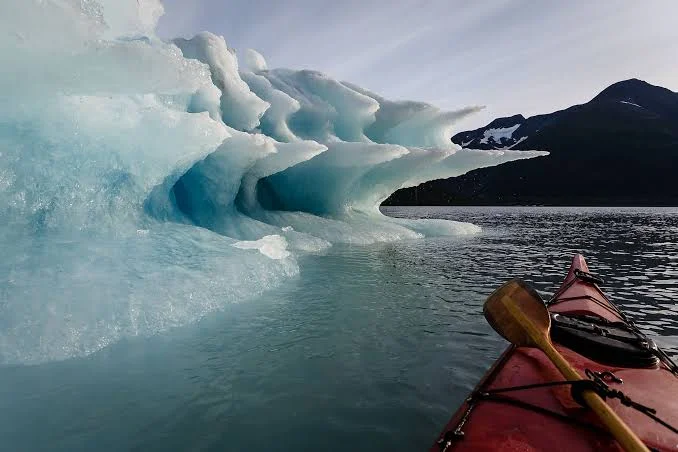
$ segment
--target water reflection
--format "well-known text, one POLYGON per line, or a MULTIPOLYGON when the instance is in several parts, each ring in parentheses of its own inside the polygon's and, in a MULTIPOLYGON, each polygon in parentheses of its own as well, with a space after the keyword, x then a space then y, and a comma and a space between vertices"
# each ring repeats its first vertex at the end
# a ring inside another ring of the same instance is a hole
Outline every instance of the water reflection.
POLYGON ((6 450, 264 450, 425 450, 458 405, 506 345, 485 322, 480 308, 487 295, 503 281, 518 276, 533 282, 547 297, 560 285, 573 253, 584 253, 592 270, 606 279, 605 291, 663 345, 678 353, 678 307, 675 302, 678 289, 678 209, 423 208, 389 208, 390 216, 444 218, 474 222, 485 230, 474 238, 440 238, 361 246, 334 246, 323 256, 308 255, 300 259, 301 277, 256 301, 235 305, 199 323, 152 338, 126 340, 89 357, 31 367, 0 367, 0 437, 6 450))
POLYGON ((625 308, 630 316, 648 333, 658 338, 661 343, 673 353, 678 353, 678 305, 675 301, 678 295, 678 208, 550 208, 442 207, 406 208, 392 207, 383 209, 388 215, 412 218, 446 218, 472 222, 483 227, 484 231, 482 235, 449 251, 450 265, 458 266, 461 261, 468 268, 463 280, 455 280, 459 287, 471 285, 485 289, 495 286, 499 279, 519 276, 531 281, 545 294, 550 295, 561 282, 572 255, 578 251, 584 254, 593 272, 605 279, 604 291, 617 303, 625 308))

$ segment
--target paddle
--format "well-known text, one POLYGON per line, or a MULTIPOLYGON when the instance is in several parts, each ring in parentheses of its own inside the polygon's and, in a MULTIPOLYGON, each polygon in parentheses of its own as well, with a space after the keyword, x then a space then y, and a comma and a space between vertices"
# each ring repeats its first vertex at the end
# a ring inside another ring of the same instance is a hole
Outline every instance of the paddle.
MULTIPOLYGON (((499 334, 516 346, 537 348, 543 351, 568 381, 573 381, 583 380, 580 376, 554 347, 549 337, 550 323, 550 317, 546 306, 537 292, 521 280, 514 279, 501 286, 490 295, 484 305, 483 311, 486 319, 499 334)), ((588 406, 592 409, 614 437, 626 451, 635 452, 650 452, 635 434, 602 399, 599 395, 592 391, 583 391, 582 396, 588 406)))

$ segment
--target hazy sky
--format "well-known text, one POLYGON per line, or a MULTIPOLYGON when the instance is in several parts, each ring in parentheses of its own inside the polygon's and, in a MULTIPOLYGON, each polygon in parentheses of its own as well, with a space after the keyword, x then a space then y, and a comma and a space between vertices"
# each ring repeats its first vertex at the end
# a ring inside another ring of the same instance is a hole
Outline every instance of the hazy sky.
POLYGON ((598 92, 613 82, 634 77, 678 91, 678 0, 362 0, 267 0, 163 0, 167 14, 160 21, 159 34, 164 37, 189 36, 204 30, 223 35, 230 47, 241 50, 252 48, 263 54, 270 67, 308 68, 324 72, 335 78, 352 82, 392 99, 408 99, 426 101, 445 109, 454 109, 474 105, 485 105, 487 109, 460 124, 460 129, 479 127, 495 117, 521 113, 527 116, 552 111, 589 100, 598 92))

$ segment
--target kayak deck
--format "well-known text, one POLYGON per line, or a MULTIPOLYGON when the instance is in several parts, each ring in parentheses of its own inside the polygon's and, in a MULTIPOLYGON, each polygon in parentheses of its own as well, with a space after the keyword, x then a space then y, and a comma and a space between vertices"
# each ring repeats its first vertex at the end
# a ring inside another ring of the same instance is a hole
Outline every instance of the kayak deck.
MULTIPOLYGON (((536 451, 541 450, 564 451, 622 451, 616 440, 609 435, 591 412, 577 403, 572 397, 570 386, 562 385, 498 393, 492 392, 503 388, 563 381, 562 376, 541 350, 510 346, 487 372, 469 398, 461 405, 430 450, 435 451, 536 451)), ((646 368, 631 368, 606 365, 588 358, 556 342, 556 348, 584 379, 587 369, 594 372, 610 372, 624 383, 605 380, 611 389, 620 390, 635 402, 655 409, 658 416, 671 425, 678 426, 678 378, 662 363, 646 368)), ((588 268, 583 257, 576 254, 566 278, 549 305, 549 311, 562 314, 595 316, 614 322, 625 322, 625 317, 605 296, 588 274, 588 268)), ((622 405, 618 399, 608 399, 608 403, 649 448, 678 451, 678 435, 636 409, 622 405)))

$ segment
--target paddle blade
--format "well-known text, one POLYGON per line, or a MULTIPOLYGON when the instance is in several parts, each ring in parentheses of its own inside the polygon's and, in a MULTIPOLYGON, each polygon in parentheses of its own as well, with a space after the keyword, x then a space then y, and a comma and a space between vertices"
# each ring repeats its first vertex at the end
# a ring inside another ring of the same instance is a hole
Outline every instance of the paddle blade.
POLYGON ((489 296, 484 305, 483 310, 484 316, 495 331, 516 346, 535 347, 541 347, 542 341, 549 341, 548 337, 550 326, 550 317, 546 305, 538 293, 524 281, 514 278, 497 289, 489 296))

